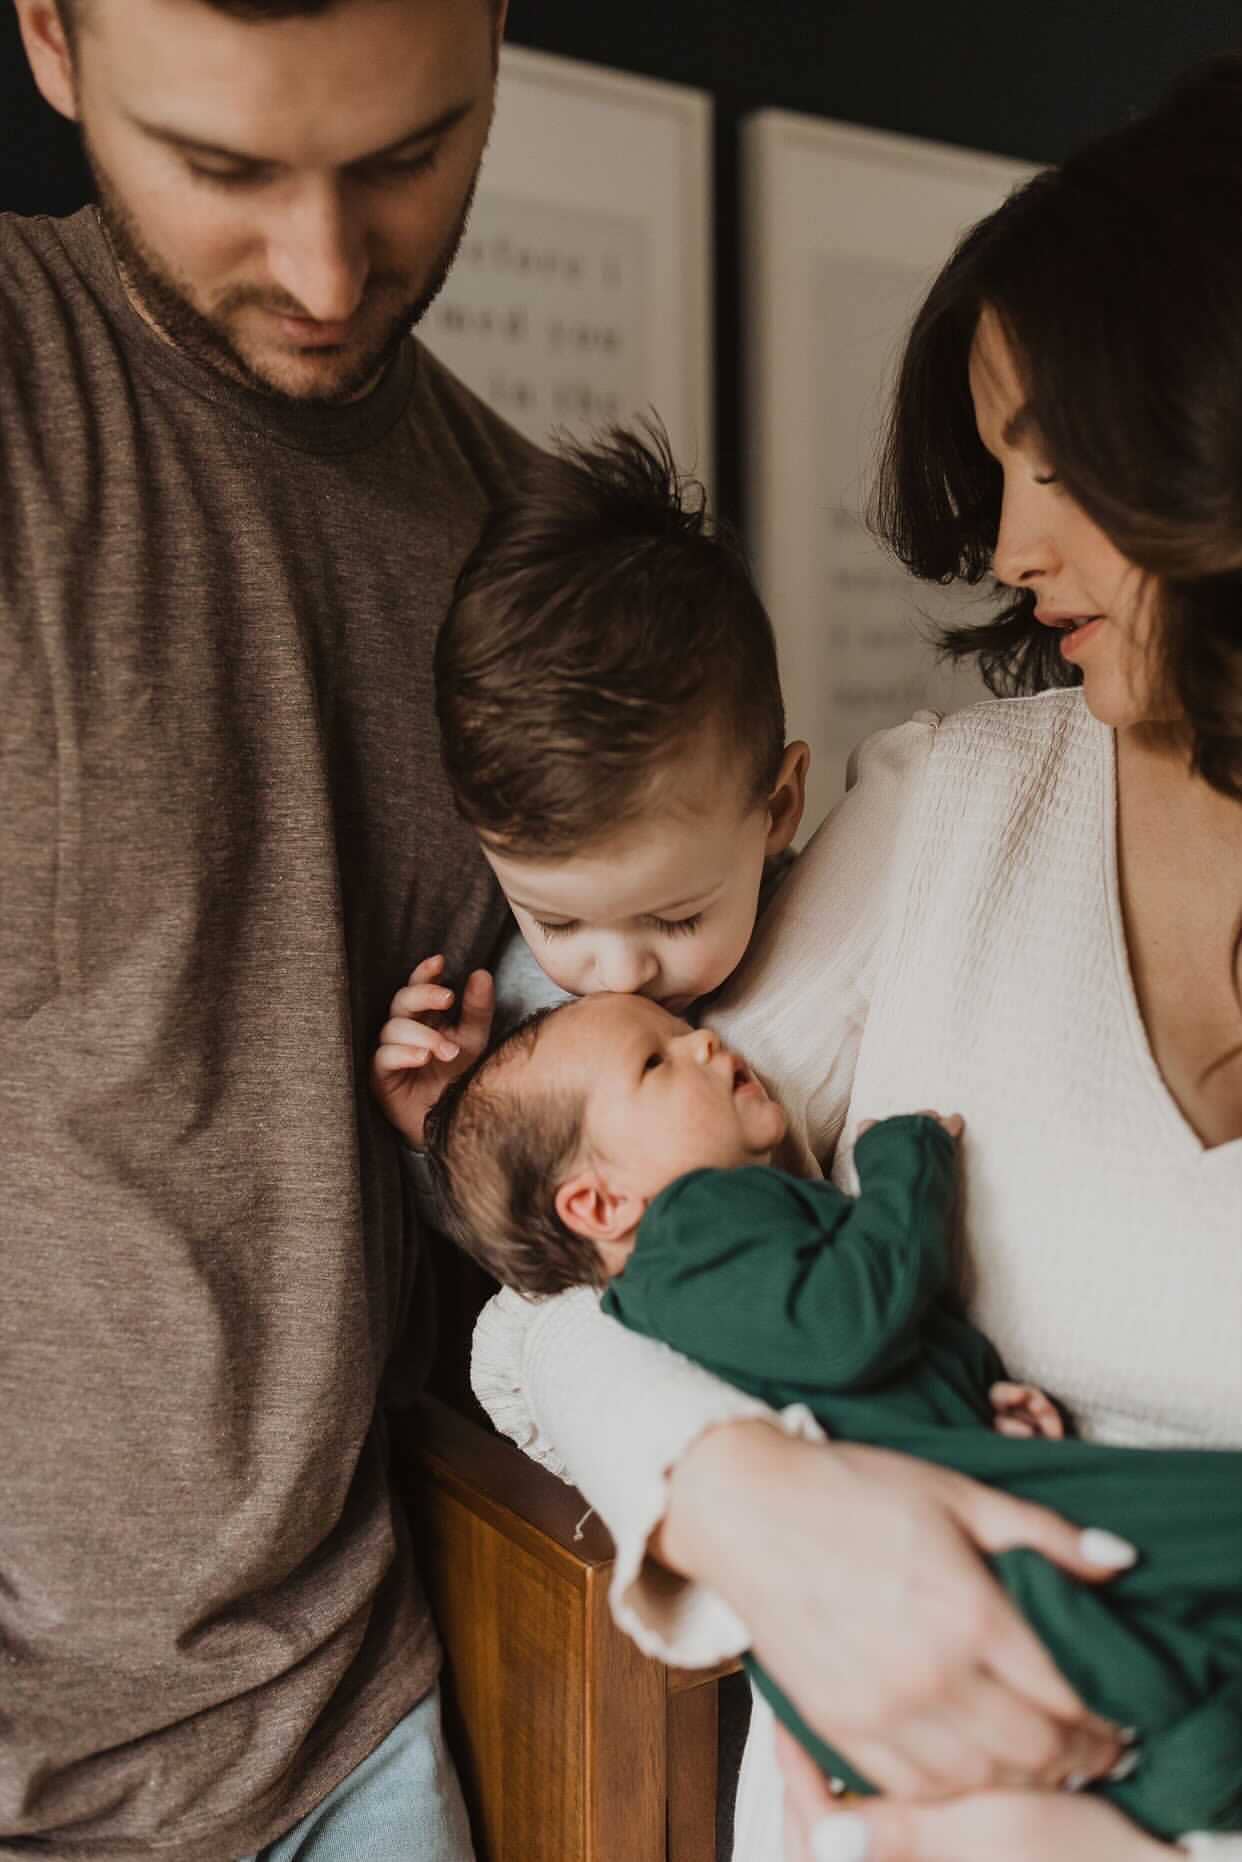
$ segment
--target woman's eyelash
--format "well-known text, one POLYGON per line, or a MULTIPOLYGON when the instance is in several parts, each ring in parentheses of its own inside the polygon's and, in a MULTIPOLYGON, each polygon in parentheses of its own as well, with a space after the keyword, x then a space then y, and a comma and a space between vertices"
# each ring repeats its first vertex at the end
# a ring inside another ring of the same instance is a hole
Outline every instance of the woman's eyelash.
POLYGON ((1044 474, 1038 474, 1034 475, 1034 482, 1039 485, 1049 485, 1059 482, 1058 474, 1054 472, 1049 472, 1044 474))

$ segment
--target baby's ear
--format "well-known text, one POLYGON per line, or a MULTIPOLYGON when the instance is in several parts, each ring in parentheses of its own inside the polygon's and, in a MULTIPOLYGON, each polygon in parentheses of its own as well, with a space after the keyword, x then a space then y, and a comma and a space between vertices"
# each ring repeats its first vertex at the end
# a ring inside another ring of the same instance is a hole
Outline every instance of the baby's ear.
POLYGON ((782 852, 790 845, 800 825, 804 808, 806 783, 810 760, 810 748, 803 740, 795 740, 786 747, 776 782, 768 798, 767 807, 769 826, 765 849, 766 857, 771 858, 782 852))
POLYGON ((583 1169, 561 1184, 555 1195, 555 1208, 563 1223, 575 1234, 591 1242, 599 1249, 611 1250, 619 1245, 627 1245, 645 1209, 645 1201, 631 1192, 611 1188, 596 1171, 583 1169))

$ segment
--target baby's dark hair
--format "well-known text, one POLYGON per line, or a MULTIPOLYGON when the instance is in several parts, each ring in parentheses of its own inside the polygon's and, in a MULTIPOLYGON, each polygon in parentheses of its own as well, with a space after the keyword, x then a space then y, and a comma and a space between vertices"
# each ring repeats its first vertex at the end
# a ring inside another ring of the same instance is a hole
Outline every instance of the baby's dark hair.
POLYGON ((555 1190, 583 1146, 583 1096, 554 1088, 524 1089, 519 1098, 501 1083, 506 1065, 532 1054, 545 1021, 573 1004, 539 1010, 520 1023, 468 1071, 451 1084, 426 1119, 424 1142, 438 1220, 448 1236, 495 1278, 527 1295, 548 1295, 581 1285, 604 1285, 605 1276, 593 1245, 567 1227, 555 1208, 555 1190))
POLYGON ((588 847, 651 805, 652 788, 696 734, 714 733, 723 757, 737 757, 748 806, 764 803, 776 784, 784 749, 785 720, 772 627, 733 534, 708 520, 703 488, 677 470, 664 429, 652 418, 635 430, 612 427, 592 445, 564 443, 558 455, 539 454, 513 499, 494 510, 461 574, 435 652, 436 699, 445 768, 460 813, 485 839, 519 857, 563 857, 588 847))

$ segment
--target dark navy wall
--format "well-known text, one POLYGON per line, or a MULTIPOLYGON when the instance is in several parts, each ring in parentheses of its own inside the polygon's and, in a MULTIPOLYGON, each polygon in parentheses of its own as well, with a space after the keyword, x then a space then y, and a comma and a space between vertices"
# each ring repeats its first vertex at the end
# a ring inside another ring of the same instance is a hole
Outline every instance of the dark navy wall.
POLYGON ((714 90, 729 110, 768 103, 1038 161, 1056 160, 1077 142, 1153 99, 1171 75, 1206 54, 1242 44, 1242 0, 512 0, 512 37, 524 43, 714 90))

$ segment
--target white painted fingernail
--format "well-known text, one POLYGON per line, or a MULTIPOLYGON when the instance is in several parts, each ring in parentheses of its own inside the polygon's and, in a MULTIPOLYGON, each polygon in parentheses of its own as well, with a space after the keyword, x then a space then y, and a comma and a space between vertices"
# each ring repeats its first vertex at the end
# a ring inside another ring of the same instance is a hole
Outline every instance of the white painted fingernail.
POLYGON ((1130 1726, 1119 1729, 1118 1736, 1123 1746, 1132 1746, 1137 1742, 1139 1735, 1139 1729, 1134 1726, 1130 1726))
POLYGON ((1137 1748, 1133 1748, 1123 1754, 1106 1776, 1108 1782, 1114 1783, 1123 1781, 1132 1775, 1141 1761, 1141 1753, 1137 1748))
POLYGON ((1067 1775, 1062 1786, 1064 1790, 1072 1793, 1081 1792, 1091 1781, 1089 1774, 1081 1772, 1077 1772, 1067 1775))
POLYGON ((811 1849, 814 1862, 867 1862, 871 1846, 868 1826, 863 1818, 850 1813, 841 1813, 822 1820, 814 1826, 811 1832, 811 1849))
POLYGON ((1129 1542, 1108 1530, 1090 1527, 1082 1532, 1079 1539, 1079 1552, 1084 1561, 1099 1568, 1118 1570, 1129 1568, 1134 1565, 1138 1557, 1137 1549, 1129 1542))

